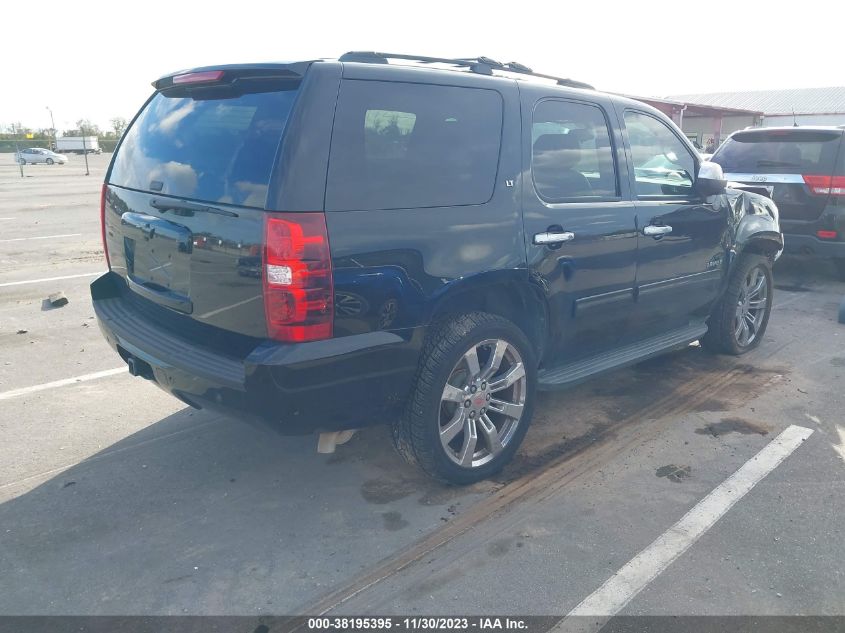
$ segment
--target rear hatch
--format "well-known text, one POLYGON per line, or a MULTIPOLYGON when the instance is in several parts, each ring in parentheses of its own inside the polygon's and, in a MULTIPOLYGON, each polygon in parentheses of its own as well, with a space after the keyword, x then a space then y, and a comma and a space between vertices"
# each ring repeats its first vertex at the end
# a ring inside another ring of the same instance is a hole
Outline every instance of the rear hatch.
POLYGON ((841 196, 831 196, 845 172, 839 170, 845 157, 841 156, 842 130, 826 130, 794 128, 790 129, 759 129, 734 133, 710 159, 721 165, 727 180, 767 187, 777 205, 782 219, 808 222, 817 220, 831 201, 836 205, 841 196))
POLYGON ((104 187, 104 238, 112 271, 126 279, 133 300, 168 314, 257 338, 267 336, 262 288, 262 259, 266 201, 278 148, 299 89, 299 76, 281 67, 246 67, 198 71, 157 81, 157 91, 137 116, 120 144, 104 187))

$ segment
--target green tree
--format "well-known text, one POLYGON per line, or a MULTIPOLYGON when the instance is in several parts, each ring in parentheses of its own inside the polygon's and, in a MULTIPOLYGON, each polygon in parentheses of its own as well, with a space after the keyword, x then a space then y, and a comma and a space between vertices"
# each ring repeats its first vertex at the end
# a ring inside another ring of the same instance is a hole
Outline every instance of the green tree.
POLYGON ((114 138, 120 138, 123 134, 127 126, 127 120, 122 117, 113 117, 110 121, 114 134, 114 138))
POLYGON ((98 126, 87 119, 81 119, 76 122, 76 129, 74 134, 66 133, 69 136, 99 136, 103 133, 98 126))
POLYGON ((11 124, 11 132, 13 135, 24 136, 27 134, 32 132, 31 128, 23 126, 20 122, 16 122, 11 124))

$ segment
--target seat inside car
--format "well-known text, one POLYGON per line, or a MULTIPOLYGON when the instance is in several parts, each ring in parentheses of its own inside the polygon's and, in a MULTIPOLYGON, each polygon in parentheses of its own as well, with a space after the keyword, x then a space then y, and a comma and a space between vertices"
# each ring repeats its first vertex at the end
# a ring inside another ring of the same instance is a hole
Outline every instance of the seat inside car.
POLYGON ((538 189, 543 196, 554 200, 579 196, 592 195, 592 188, 587 178, 574 168, 580 161, 581 155, 581 146, 575 135, 565 134, 543 134, 536 139, 533 146, 533 171, 538 189))

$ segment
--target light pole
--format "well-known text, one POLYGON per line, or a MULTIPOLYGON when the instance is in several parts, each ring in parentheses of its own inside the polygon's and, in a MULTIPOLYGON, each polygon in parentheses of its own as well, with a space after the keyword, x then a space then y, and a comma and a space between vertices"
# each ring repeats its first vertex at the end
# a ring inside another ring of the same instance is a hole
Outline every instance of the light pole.
POLYGON ((45 108, 50 112, 51 120, 51 128, 53 132, 53 145, 52 150, 55 151, 57 150, 57 136, 56 138, 57 131, 55 127, 54 119, 52 109, 48 106, 45 108))
POLYGON ((84 125, 80 126, 82 135, 82 139, 83 153, 85 159, 86 171, 86 176, 90 175, 89 167, 88 162, 88 152, 86 146, 86 142, 85 133, 86 133, 84 125))
POLYGON ((15 125, 16 124, 12 124, 12 131, 14 139, 15 149, 20 171, 21 178, 25 178, 23 167, 22 157, 20 153, 20 149, 17 138, 17 133, 18 131, 15 125))

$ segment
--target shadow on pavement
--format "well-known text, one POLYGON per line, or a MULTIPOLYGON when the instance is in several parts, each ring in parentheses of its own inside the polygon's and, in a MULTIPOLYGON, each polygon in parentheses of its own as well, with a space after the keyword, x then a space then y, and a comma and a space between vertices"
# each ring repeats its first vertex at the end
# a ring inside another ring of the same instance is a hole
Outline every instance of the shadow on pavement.
POLYGON ((184 409, 132 435, 0 506, 0 564, 5 588, 0 594, 0 614, 79 614, 284 613, 437 527, 455 511, 454 504, 468 503, 486 487, 463 489, 439 485, 401 461, 391 448, 386 428, 366 429, 331 456, 316 455, 314 437, 283 437, 205 412, 184 409))

